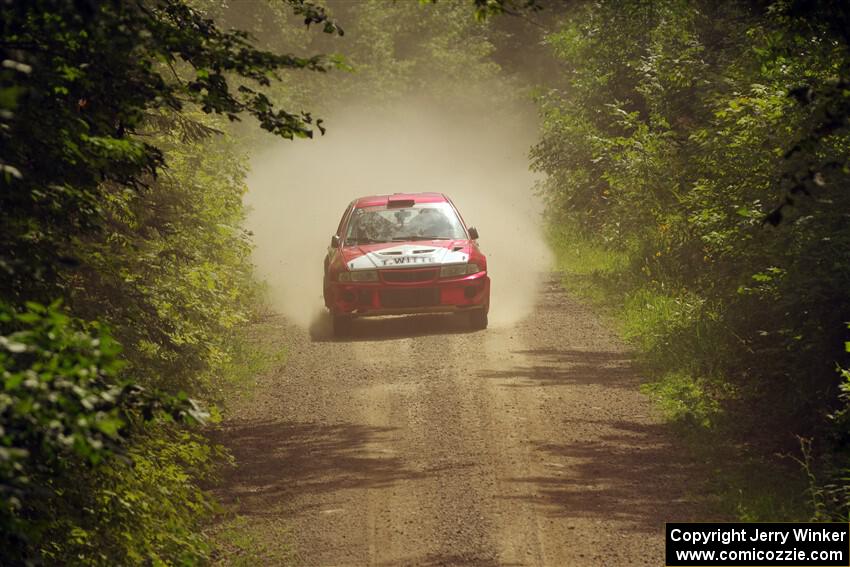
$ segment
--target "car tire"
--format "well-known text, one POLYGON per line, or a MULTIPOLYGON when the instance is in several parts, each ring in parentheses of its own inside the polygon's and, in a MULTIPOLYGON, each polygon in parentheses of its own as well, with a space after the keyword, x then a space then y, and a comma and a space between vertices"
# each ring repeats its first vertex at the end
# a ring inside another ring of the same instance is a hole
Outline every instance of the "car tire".
POLYGON ((488 324, 488 309, 476 309, 476 310, 469 312, 469 319, 470 327, 474 330, 482 330, 487 328, 488 324))
POLYGON ((350 335, 352 324, 352 318, 347 316, 333 315, 332 318, 332 323, 333 335, 336 337, 344 337, 350 335))

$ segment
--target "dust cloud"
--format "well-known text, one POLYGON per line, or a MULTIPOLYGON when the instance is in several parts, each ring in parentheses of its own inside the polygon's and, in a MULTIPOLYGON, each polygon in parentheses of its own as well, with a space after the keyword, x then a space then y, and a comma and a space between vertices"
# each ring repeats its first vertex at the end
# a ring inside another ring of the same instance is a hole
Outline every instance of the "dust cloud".
POLYGON ((492 326, 511 326, 531 311, 540 280, 550 265, 550 253, 543 239, 539 204, 531 191, 536 177, 528 170, 527 152, 535 138, 536 118, 529 109, 483 115, 448 110, 445 106, 407 101, 402 108, 348 108, 340 116, 326 116, 327 134, 314 140, 291 142, 274 140, 253 158, 246 199, 249 208, 248 227, 255 235, 254 263, 259 274, 268 284, 272 306, 298 325, 309 327, 325 312, 322 299, 323 259, 341 216, 351 200, 362 195, 428 191, 443 192, 453 199, 468 225, 478 227, 481 236, 479 242, 488 259, 488 267, 492 282, 490 320, 492 326))

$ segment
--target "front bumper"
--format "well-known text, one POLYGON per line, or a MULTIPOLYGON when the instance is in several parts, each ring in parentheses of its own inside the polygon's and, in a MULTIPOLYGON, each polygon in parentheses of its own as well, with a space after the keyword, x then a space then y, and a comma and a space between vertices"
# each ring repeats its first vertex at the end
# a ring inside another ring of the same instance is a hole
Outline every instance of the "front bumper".
POLYGON ((326 282, 325 291, 325 304, 333 315, 372 316, 425 313, 444 313, 489 308, 490 280, 485 271, 480 273, 453 278, 437 279, 412 283, 389 283, 385 281, 356 283, 348 282, 326 282))

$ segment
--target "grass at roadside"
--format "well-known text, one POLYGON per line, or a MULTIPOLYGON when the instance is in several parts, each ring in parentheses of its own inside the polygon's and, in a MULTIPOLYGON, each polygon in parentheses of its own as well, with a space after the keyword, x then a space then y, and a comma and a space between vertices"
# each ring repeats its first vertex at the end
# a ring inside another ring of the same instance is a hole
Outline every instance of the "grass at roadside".
POLYGON ((281 366, 287 358, 287 345, 281 341, 283 319, 272 312, 263 310, 242 332, 236 347, 237 352, 232 361, 228 362, 222 373, 227 379, 222 385, 219 394, 226 415, 230 406, 249 400, 253 394, 257 377, 273 368, 281 366))
POLYGON ((628 271, 628 252, 614 250, 600 245, 579 236, 579 232, 563 226, 549 228, 547 238, 556 255, 557 268, 565 275, 562 281, 565 288, 578 297, 591 302, 595 307, 605 309, 607 314, 613 314, 616 303, 613 298, 620 296, 624 293, 626 285, 622 279, 628 271))
POLYGON ((560 225, 549 229, 547 236, 555 255, 564 288, 574 296, 592 305, 635 350, 635 357, 646 379, 641 389, 654 400, 694 460, 704 464, 709 477, 704 488, 718 505, 713 514, 748 521, 781 521, 808 520, 814 512, 806 497, 809 487, 805 472, 796 460, 802 455, 764 455, 736 434, 717 401, 732 392, 724 392, 723 376, 712 376, 712 369, 722 344, 717 318, 710 305, 686 291, 665 289, 663 282, 655 281, 634 269, 632 259, 637 252, 626 246, 618 249, 601 245, 568 226, 560 225))
POLYGON ((238 514, 218 523, 208 534, 216 544, 216 552, 211 563, 218 567, 255 567, 261 565, 274 565, 283 567, 298 564, 291 531, 285 520, 273 517, 265 517, 258 521, 238 514))

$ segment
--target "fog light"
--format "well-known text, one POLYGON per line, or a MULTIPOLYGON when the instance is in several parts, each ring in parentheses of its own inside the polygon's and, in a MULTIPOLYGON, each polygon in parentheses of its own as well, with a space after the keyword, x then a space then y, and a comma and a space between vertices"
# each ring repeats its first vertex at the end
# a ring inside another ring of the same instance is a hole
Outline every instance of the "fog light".
POLYGON ((347 302, 353 302, 355 299, 355 295, 353 291, 349 290, 346 290, 342 292, 342 299, 347 302))
POLYGON ((477 286, 469 286, 464 289, 464 296, 469 299, 473 298, 478 292, 479 291, 477 286))
POLYGON ((351 281, 358 282, 363 282, 378 281, 378 275, 376 270, 363 270, 361 271, 356 271, 350 272, 351 281))

